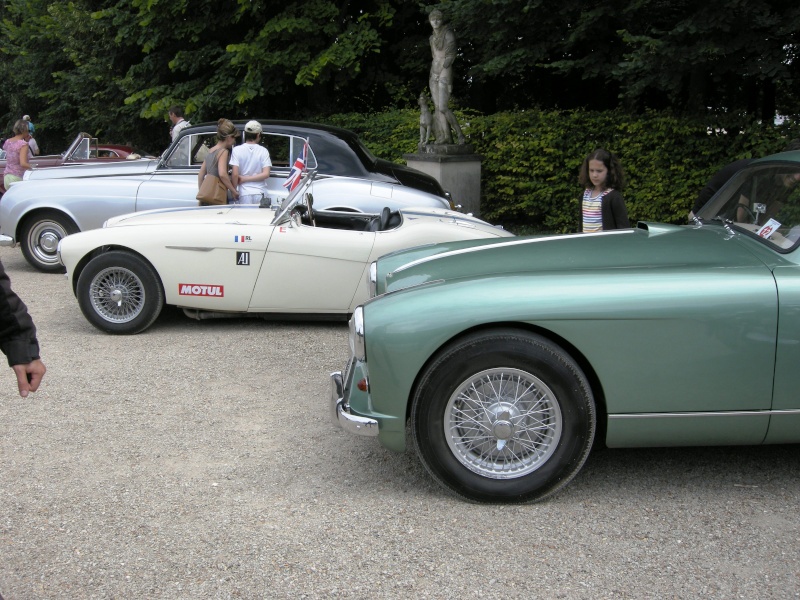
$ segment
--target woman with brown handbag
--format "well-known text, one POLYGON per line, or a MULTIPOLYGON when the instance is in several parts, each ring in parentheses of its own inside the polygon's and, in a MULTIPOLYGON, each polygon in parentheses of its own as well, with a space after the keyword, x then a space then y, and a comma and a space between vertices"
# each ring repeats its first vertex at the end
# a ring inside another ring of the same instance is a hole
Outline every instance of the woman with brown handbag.
POLYGON ((234 125, 230 120, 222 118, 218 122, 217 135, 216 133, 217 143, 209 151, 203 162, 198 177, 198 183, 199 191, 197 197, 201 205, 227 204, 228 191, 235 201, 238 197, 238 191, 232 183, 228 174, 228 165, 230 157, 230 150, 235 145, 235 140, 240 134, 234 125))

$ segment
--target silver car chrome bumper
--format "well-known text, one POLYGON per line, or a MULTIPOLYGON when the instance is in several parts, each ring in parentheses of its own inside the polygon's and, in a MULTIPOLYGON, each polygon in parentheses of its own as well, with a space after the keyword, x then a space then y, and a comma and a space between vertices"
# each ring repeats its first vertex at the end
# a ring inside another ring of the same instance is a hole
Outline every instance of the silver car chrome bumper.
POLYGON ((4 235, 0 235, 0 246, 12 246, 16 245, 14 239, 9 236, 4 235))
POLYGON ((367 436, 377 436, 379 432, 379 428, 377 420, 354 415, 349 411, 349 407, 344 400, 344 387, 342 373, 338 371, 331 373, 331 399, 330 403, 331 413, 331 417, 335 425, 352 434, 367 436))

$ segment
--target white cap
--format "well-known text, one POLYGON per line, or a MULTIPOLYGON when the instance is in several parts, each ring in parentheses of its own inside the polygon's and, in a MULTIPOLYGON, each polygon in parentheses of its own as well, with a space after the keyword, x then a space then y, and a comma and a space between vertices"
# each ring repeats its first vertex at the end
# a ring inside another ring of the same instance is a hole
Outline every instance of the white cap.
POLYGON ((29 115, 25 115, 21 118, 26 121, 30 121, 31 120, 29 115))
POLYGON ((259 122, 255 120, 251 120, 245 125, 244 130, 247 133, 255 134, 262 133, 262 127, 259 122))

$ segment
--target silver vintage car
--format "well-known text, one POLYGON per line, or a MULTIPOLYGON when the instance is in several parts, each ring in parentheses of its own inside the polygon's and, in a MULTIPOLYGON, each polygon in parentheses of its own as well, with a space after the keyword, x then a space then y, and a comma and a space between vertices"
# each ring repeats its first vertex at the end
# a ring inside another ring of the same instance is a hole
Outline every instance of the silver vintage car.
MULTIPOLYGON (((0 245, 20 245, 27 262, 43 272, 62 272, 56 253, 58 242, 71 233, 98 228, 110 217, 151 209, 196 206, 197 180, 199 169, 208 150, 215 142, 216 122, 186 127, 160 158, 131 160, 109 164, 80 165, 38 169, 26 173, 25 180, 14 185, 5 194, 0 205, 0 245)), ((334 177, 338 183, 328 185, 329 193, 315 199, 318 209, 374 213, 387 206, 393 209, 416 206, 453 208, 452 201, 434 178, 419 171, 374 157, 355 134, 347 130, 309 123, 262 120, 262 142, 269 149, 273 165, 268 183, 268 194, 276 205, 289 193, 283 186, 291 167, 307 140, 309 145, 306 167, 323 176, 334 177)), ((241 131, 246 121, 238 121, 234 123, 241 131)))
MULTIPOLYGON (((67 149, 59 154, 31 156, 29 162, 33 168, 51 167, 89 163, 95 163, 116 162, 129 159, 138 158, 147 154, 126 145, 102 143, 87 133, 81 132, 74 139, 67 149)), ((0 149, 0 172, 4 171, 6 164, 6 154, 5 150, 0 149)), ((5 189, 0 178, 0 197, 5 193, 5 189)))

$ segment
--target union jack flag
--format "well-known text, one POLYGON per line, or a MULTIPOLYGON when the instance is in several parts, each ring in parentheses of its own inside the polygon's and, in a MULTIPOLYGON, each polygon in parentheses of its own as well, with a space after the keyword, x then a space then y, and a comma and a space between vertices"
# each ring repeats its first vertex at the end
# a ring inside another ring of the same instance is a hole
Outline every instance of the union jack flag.
POLYGON ((286 180, 282 185, 290 191, 292 191, 299 184, 302 174, 306 168, 308 144, 309 143, 305 142, 302 151, 294 163, 286 180))

